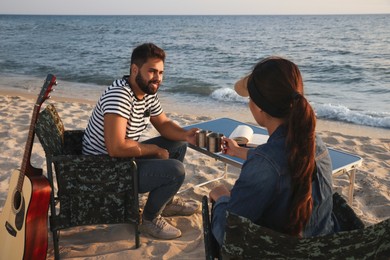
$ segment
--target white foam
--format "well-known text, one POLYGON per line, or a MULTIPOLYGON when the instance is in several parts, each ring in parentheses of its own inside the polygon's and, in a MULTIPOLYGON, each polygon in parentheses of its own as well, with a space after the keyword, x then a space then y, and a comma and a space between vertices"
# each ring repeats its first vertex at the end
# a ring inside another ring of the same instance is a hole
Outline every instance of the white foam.
POLYGON ((245 98, 238 95, 236 93, 233 89, 229 88, 221 88, 212 92, 210 96, 214 99, 220 101, 224 102, 229 101, 246 103, 248 102, 248 98, 245 98))
POLYGON ((316 112, 318 118, 329 119, 346 122, 376 127, 390 128, 390 113, 383 112, 377 113, 379 112, 363 111, 355 111, 351 110, 347 107, 342 105, 324 104, 314 104, 314 108, 316 112))

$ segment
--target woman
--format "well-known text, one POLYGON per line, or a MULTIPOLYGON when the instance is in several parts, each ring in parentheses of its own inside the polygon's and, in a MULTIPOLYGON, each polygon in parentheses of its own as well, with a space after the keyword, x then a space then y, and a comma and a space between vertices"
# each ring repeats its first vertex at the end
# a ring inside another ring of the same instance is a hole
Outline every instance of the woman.
POLYGON ((225 186, 217 186, 209 194, 211 201, 215 202, 213 207, 212 230, 219 244, 222 245, 227 211, 243 216, 258 224, 271 229, 298 237, 308 237, 328 234, 334 232, 334 223, 332 217, 332 170, 331 161, 326 146, 315 133, 316 120, 314 111, 303 94, 303 83, 300 71, 296 65, 290 61, 279 57, 270 57, 259 62, 254 68, 251 74, 236 83, 235 90, 240 96, 249 96, 249 107, 256 122, 267 129, 269 136, 268 142, 253 149, 238 146, 234 140, 225 138, 224 153, 245 159, 240 175, 230 192, 225 186))

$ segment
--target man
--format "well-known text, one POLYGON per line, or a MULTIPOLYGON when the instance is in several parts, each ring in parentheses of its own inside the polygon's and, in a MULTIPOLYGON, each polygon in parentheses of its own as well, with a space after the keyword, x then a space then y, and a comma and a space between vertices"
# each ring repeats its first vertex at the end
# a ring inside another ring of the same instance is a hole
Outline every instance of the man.
POLYGON ((181 236, 181 231, 166 222, 163 216, 184 215, 191 215, 200 207, 196 201, 184 201, 178 197, 174 197, 184 181, 185 173, 183 162, 188 142, 194 144, 197 129, 185 130, 169 119, 163 111, 157 93, 163 78, 165 55, 165 51, 151 43, 145 43, 135 48, 131 56, 130 75, 114 81, 103 93, 94 109, 83 138, 83 154, 107 154, 114 157, 136 157, 139 177, 139 193, 150 192, 143 211, 143 220, 140 229, 156 238, 165 239, 173 239, 181 236), (149 120, 162 136, 141 142, 138 141, 143 131, 147 128, 149 120))

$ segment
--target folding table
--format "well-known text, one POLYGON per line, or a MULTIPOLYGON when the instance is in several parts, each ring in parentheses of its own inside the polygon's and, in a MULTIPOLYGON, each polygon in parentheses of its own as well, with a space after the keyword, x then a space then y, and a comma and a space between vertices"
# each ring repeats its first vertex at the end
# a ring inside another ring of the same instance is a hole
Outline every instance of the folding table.
MULTIPOLYGON (((346 173, 349 178, 348 202, 352 206, 356 168, 362 165, 362 158, 356 155, 348 153, 331 148, 328 148, 332 163, 332 172, 334 178, 346 173)), ((211 120, 186 126, 185 129, 196 128, 207 130, 214 132, 223 133, 227 138, 238 125, 246 125, 251 127, 255 133, 264 134, 268 135, 267 130, 258 126, 252 125, 228 118, 219 118, 217 119, 211 120)), ((240 168, 242 167, 244 160, 221 153, 211 153, 206 148, 202 148, 195 145, 189 144, 189 147, 195 150, 225 163, 225 171, 223 175, 212 180, 196 185, 197 186, 201 186, 213 181, 226 177, 227 171, 227 164, 240 168)))

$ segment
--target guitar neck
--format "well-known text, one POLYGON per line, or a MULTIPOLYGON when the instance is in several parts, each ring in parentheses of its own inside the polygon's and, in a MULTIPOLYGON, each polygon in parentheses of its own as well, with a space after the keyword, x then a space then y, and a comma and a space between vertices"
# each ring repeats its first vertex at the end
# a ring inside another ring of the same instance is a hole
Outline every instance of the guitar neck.
POLYGON ((35 169, 31 164, 31 160, 30 162, 31 157, 34 138, 35 133, 35 129, 34 129, 38 114, 40 110, 41 105, 37 104, 35 104, 32 116, 26 143, 24 155, 22 161, 19 178, 18 181, 17 190, 21 191, 23 186, 24 176, 27 175, 33 175, 35 170, 35 169))

